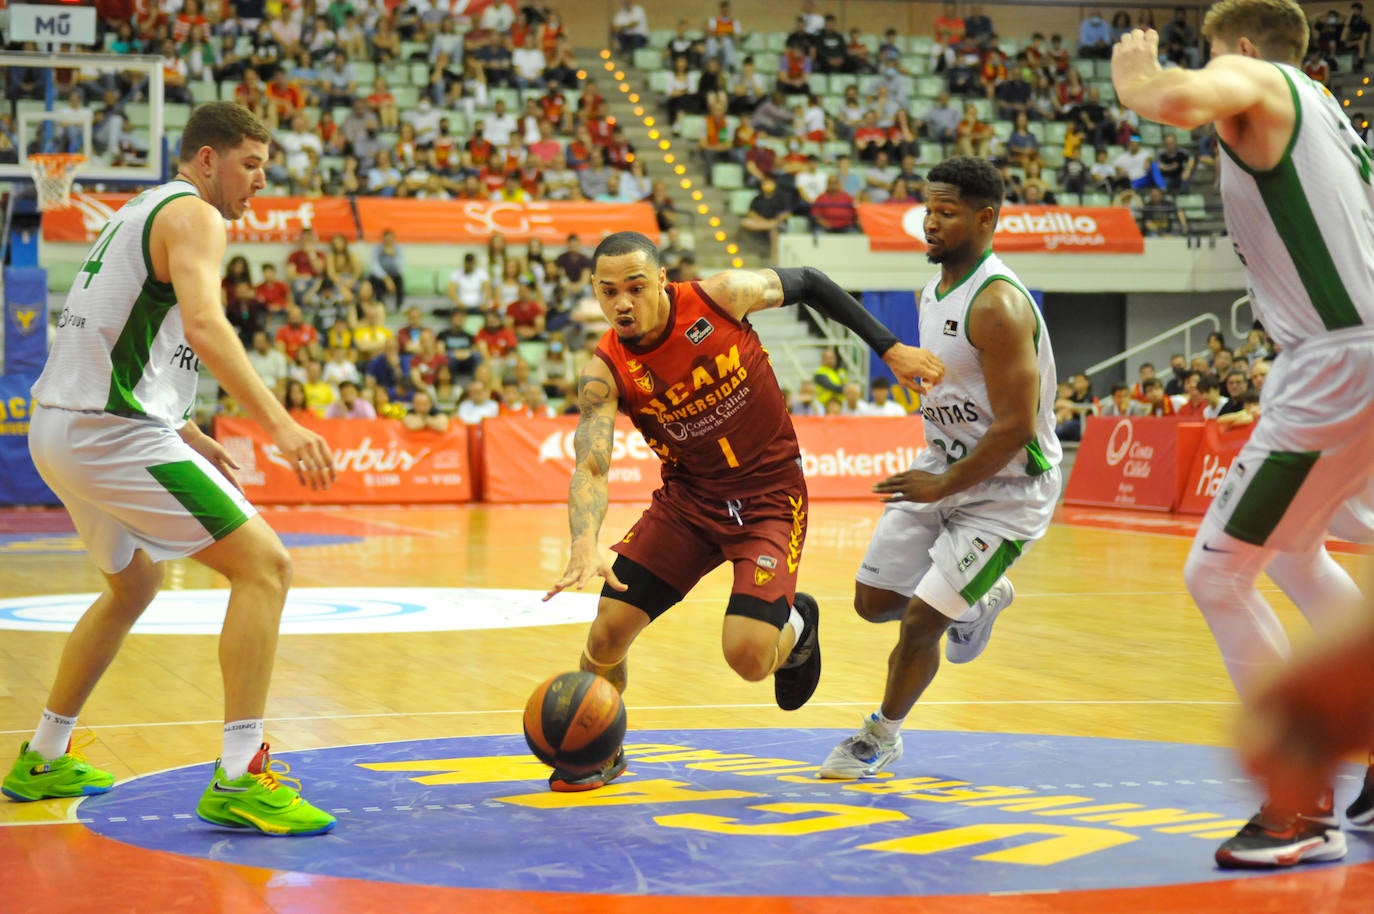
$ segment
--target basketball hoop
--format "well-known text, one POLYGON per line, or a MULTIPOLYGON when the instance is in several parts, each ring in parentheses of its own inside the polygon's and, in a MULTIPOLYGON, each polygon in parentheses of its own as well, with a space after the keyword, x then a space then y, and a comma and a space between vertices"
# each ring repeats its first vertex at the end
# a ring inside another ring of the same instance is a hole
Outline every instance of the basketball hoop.
POLYGON ((71 207, 71 191, 76 173, 87 160, 86 155, 73 153, 35 153, 28 156, 27 160, 30 166, 37 193, 39 211, 47 211, 71 207))

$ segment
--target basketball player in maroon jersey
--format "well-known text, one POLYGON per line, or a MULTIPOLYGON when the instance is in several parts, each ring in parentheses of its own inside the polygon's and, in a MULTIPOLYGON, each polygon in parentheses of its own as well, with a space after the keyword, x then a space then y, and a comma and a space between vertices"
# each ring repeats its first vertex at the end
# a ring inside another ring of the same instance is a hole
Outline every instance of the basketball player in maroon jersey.
MULTIPOLYGON (((803 301, 859 334, 880 355, 902 384, 918 389, 939 381, 944 368, 925 350, 905 345, 828 277, 813 268, 728 271, 691 283, 669 283, 656 246, 641 233, 621 232, 607 236, 593 253, 592 286, 610 327, 578 381, 579 421, 569 499, 572 557, 545 600, 567 588, 580 589, 597 576, 606 580, 580 665, 625 690, 628 652, 637 635, 652 621, 683 598, 702 576, 727 560, 734 566, 734 581, 723 624, 723 651, 728 664, 748 682, 774 675, 776 701, 784 711, 802 707, 819 682, 818 610, 813 598, 794 589, 807 525, 807 496, 798 443, 779 384, 747 315, 754 311, 803 301), (614 548, 614 563, 599 549, 598 536, 607 510, 609 465, 617 410, 626 412, 663 462, 663 482, 643 516, 614 548)), ((601 771, 580 777, 555 769, 549 784, 557 792, 601 788, 625 769, 623 751, 601 771)))

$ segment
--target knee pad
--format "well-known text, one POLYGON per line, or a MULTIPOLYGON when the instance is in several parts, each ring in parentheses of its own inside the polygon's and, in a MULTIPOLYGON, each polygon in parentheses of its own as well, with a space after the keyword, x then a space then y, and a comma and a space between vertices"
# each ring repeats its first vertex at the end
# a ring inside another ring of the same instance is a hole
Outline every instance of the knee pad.
POLYGON ((780 597, 770 603, 751 595, 735 593, 731 595, 726 608, 726 615, 735 615, 761 620, 780 630, 788 621, 791 609, 786 598, 780 597))
POLYGON ((602 587, 601 596, 629 604, 643 611, 651 621, 657 618, 682 599, 683 595, 643 566, 619 554, 613 564, 612 569, 621 582, 627 585, 627 591, 618 591, 607 583, 602 587))

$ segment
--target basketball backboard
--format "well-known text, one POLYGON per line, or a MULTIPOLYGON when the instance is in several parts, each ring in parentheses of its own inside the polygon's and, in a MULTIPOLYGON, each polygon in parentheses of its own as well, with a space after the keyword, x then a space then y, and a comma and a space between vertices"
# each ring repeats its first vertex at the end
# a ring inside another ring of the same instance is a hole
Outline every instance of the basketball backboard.
POLYGON ((13 138, 18 149, 17 162, 0 162, 0 182, 31 180, 28 155, 35 152, 72 152, 87 155, 87 160, 77 177, 77 185, 91 189, 95 184, 154 183, 163 180, 168 148, 174 149, 179 131, 168 137, 162 61, 156 56, 63 52, 48 54, 29 52, 0 52, 0 70, 4 71, 12 97, 17 94, 13 118, 0 112, 0 127, 13 138), (106 100, 127 99, 122 106, 124 117, 115 130, 116 120, 105 115, 106 100))

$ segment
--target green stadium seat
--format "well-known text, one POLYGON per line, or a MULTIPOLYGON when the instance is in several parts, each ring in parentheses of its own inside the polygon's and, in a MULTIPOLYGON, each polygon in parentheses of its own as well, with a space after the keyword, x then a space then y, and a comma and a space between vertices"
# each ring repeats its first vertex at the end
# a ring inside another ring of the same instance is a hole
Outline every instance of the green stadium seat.
POLYGON ((447 276, 439 276, 437 271, 430 267, 406 266, 403 271, 403 275, 407 294, 424 295, 444 294, 446 287, 447 276))
POLYGON ((1044 143, 1049 144, 1062 146, 1067 132, 1067 123, 1060 121, 1044 122, 1044 130, 1043 139, 1044 143))
POLYGON ((915 81, 915 95, 922 98, 933 99, 937 97, 946 90, 947 84, 946 80, 943 76, 936 75, 918 77, 915 81))
POLYGON ((649 47, 637 49, 633 54, 632 61, 634 67, 641 70, 652 71, 660 67, 662 62, 662 51, 649 47))
POLYGON ((218 94, 219 90, 217 85, 214 81, 197 80, 188 82, 188 88, 191 94, 193 101, 197 104, 218 100, 218 94))
POLYGON ((733 190, 744 186, 744 170, 742 166, 733 162, 717 162, 711 167, 711 185, 722 190, 733 190))
POLYGON ((190 116, 191 106, 182 103, 171 102, 164 104, 163 113, 163 121, 164 129, 170 132, 180 132, 185 126, 190 116))
POLYGON ((683 114, 679 122, 679 130, 681 138, 688 143, 697 143, 705 134, 705 115, 683 114))
POLYGON ((758 192, 748 188, 738 188, 730 191, 729 202, 729 210, 734 216, 745 216, 749 211, 751 203, 758 192))

